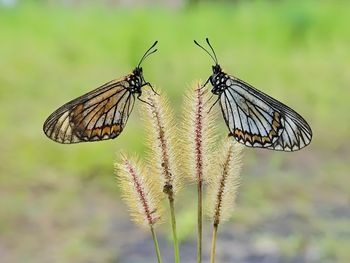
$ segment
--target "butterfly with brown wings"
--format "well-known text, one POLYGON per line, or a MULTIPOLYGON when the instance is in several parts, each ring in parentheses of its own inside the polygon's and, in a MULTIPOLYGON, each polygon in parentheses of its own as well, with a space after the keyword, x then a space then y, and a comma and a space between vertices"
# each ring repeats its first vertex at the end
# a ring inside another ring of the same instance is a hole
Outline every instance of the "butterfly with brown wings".
POLYGON ((110 81, 99 87, 65 104, 52 113, 47 119, 43 125, 43 129, 48 138, 59 143, 68 144, 83 142, 91 142, 116 138, 122 132, 133 109, 136 95, 139 100, 147 103, 140 98, 142 91, 142 87, 147 86, 153 89, 151 84, 145 81, 141 64, 147 57, 158 50, 153 48, 157 45, 157 40, 144 54, 135 69, 129 74, 119 79, 110 81))

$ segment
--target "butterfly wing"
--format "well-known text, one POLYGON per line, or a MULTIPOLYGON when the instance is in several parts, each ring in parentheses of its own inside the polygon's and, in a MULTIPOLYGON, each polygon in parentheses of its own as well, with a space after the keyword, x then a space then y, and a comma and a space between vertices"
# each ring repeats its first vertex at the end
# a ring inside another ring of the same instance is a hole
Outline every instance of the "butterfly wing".
POLYGON ((128 89, 129 83, 124 78, 120 80, 113 80, 90 92, 65 104, 50 115, 44 124, 43 129, 46 135, 51 139, 57 142, 66 144, 91 141, 96 141, 116 138, 123 130, 134 105, 135 97, 128 89))
POLYGON ((246 146, 264 148, 283 151, 296 151, 311 143, 312 133, 311 129, 305 120, 297 113, 287 106, 264 93, 256 89, 250 85, 234 77, 231 77, 227 82, 227 88, 220 94, 220 102, 223 116, 232 136, 238 141, 246 145, 246 146))

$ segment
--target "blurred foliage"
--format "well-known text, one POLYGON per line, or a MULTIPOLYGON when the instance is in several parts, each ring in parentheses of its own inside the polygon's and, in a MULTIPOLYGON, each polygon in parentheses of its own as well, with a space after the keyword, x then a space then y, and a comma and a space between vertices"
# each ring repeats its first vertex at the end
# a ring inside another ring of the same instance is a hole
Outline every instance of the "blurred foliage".
MULTIPOLYGON (((119 78, 133 69, 143 53, 155 40, 159 40, 159 51, 143 63, 145 78, 168 94, 179 115, 184 90, 196 79, 206 80, 210 73, 212 60, 193 44, 193 39, 203 42, 206 36, 210 38, 221 64, 226 71, 245 80, 289 105, 303 115, 313 128, 314 138, 310 148, 291 154, 248 149, 246 153, 244 181, 234 222, 242 229, 266 226, 273 217, 292 224, 297 221, 290 214, 302 219, 301 225, 309 229, 308 242, 319 249, 320 258, 343 262, 350 262, 346 247, 350 245, 348 221, 349 193, 349 153, 350 117, 349 113, 350 53, 349 3, 345 1, 239 1, 235 3, 205 3, 182 9, 168 9, 152 6, 141 8, 111 8, 91 3, 82 7, 39 3, 40 1, 18 1, 17 5, 0 8, 0 144, 0 252, 0 262, 66 262, 98 262, 116 261, 120 252, 115 249, 132 241, 132 234, 128 234, 129 239, 117 239, 118 232, 135 231, 117 223, 126 221, 125 207, 119 207, 119 199, 113 175, 113 163, 120 150, 143 154, 144 133, 136 107, 124 132, 117 140, 73 145, 59 145, 47 139, 41 129, 46 117, 60 105, 114 78, 119 78)), ((286 231, 288 238, 267 228, 268 237, 274 239, 287 256, 294 255, 304 248, 299 244, 305 233, 299 225, 286 231)), ((186 190, 178 202, 185 219, 180 225, 189 222, 189 208, 179 204, 194 196, 186 190)), ((225 135, 226 131, 222 120, 217 120, 225 135)), ((191 232, 184 226, 183 238, 191 232)), ((251 235, 267 234, 262 230, 251 235)))

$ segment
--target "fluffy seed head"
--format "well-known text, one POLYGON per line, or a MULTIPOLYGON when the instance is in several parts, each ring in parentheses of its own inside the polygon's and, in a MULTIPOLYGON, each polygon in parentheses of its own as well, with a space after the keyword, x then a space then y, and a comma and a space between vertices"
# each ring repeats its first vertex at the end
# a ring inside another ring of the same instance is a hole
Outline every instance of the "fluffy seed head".
POLYGON ((149 165, 152 169, 152 173, 159 175, 159 179, 162 185, 162 191, 166 193, 170 190, 175 194, 179 189, 181 180, 180 180, 176 165, 176 150, 178 150, 177 144, 175 140, 176 134, 176 129, 173 113, 170 111, 166 97, 162 94, 158 95, 151 91, 146 91, 146 100, 149 104, 144 103, 141 114, 145 120, 147 133, 147 140, 149 152, 148 156, 149 160, 149 165))
POLYGON ((181 156, 182 163, 184 164, 183 169, 183 173, 192 180, 198 182, 203 182, 212 171, 213 155, 214 149, 213 144, 215 141, 214 120, 215 112, 214 110, 209 111, 212 104, 209 100, 208 89, 202 88, 200 83, 197 83, 187 92, 184 105, 184 116, 182 129, 180 131, 183 142, 183 153, 181 156))
POLYGON ((142 164, 136 160, 122 156, 121 162, 116 164, 116 174, 120 184, 123 198, 129 208, 132 219, 138 224, 145 226, 152 226, 160 220, 161 214, 160 201, 161 201, 159 189, 156 182, 142 164))
POLYGON ((214 225, 218 225, 221 221, 225 221, 229 219, 234 209, 236 196, 240 183, 240 173, 242 164, 241 161, 243 146, 230 138, 225 140, 223 150, 218 152, 218 159, 220 160, 220 164, 216 170, 218 171, 216 174, 210 177, 209 187, 207 199, 209 203, 208 216, 212 218, 214 225))

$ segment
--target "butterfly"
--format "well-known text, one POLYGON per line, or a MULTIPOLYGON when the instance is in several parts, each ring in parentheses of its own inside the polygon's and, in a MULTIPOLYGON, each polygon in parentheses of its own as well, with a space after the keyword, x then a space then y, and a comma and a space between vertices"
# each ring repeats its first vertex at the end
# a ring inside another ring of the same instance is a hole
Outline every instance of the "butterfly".
POLYGON ((157 40, 144 54, 135 69, 129 74, 119 79, 113 80, 65 104, 52 113, 47 119, 43 126, 43 130, 47 137, 59 143, 67 144, 83 142, 88 142, 112 139, 116 138, 123 130, 133 109, 136 95, 138 100, 148 103, 140 98, 142 91, 142 87, 148 86, 154 91, 151 84, 145 81, 141 64, 145 58, 157 51, 157 49, 152 49, 157 45, 157 40))
POLYGON ((262 148, 281 151, 296 151, 302 149, 310 143, 312 138, 312 130, 306 121, 296 112, 287 106, 266 94, 258 90, 251 85, 235 77, 225 73, 221 68, 218 62, 215 52, 207 37, 206 41, 212 52, 212 54, 195 40, 195 44, 204 50, 214 60, 215 64, 212 68, 212 74, 202 87, 204 87, 210 82, 213 87, 211 92, 218 97, 213 106, 219 101, 224 119, 229 131, 229 136, 233 137, 239 142, 250 147, 262 148))

